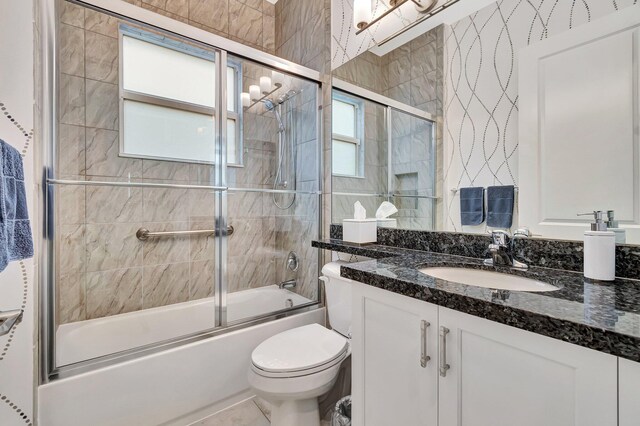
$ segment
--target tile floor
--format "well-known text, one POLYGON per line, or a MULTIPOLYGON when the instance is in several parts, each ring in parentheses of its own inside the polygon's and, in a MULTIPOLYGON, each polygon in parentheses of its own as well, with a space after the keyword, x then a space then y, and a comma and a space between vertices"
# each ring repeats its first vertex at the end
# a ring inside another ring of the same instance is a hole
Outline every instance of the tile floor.
MULTIPOLYGON (((190 425, 191 426, 270 426, 270 408, 267 402, 259 398, 255 398, 244 401, 190 425)), ((330 426, 330 422, 322 420, 321 426, 330 426)))

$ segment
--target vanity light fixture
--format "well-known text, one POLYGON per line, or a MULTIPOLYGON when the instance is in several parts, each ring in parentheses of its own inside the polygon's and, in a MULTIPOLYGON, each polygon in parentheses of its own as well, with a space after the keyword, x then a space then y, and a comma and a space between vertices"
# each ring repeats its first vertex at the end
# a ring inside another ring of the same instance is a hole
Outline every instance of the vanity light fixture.
POLYGON ((354 14, 354 25, 357 30, 356 35, 361 33, 390 14, 404 4, 408 2, 413 2, 415 7, 418 12, 426 15, 416 20, 417 23, 440 12, 451 5, 459 1, 459 0, 388 0, 388 9, 378 16, 372 19, 371 0, 354 0, 353 8, 354 14))
POLYGON ((246 110, 258 103, 267 98, 283 86, 284 82, 284 75, 277 71, 272 71, 271 76, 261 76, 259 79, 259 85, 254 84, 249 86, 249 93, 245 92, 241 92, 241 100, 243 108, 246 110))

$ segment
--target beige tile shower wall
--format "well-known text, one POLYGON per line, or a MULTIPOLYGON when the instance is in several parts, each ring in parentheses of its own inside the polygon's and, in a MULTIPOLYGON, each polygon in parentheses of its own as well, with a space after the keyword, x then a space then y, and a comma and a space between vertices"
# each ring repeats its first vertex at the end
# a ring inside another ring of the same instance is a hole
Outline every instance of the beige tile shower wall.
MULTIPOLYGON (((57 284, 58 322, 64 323, 106 316, 211 296, 213 292, 215 246, 213 237, 199 236, 170 238, 140 242, 134 234, 142 226, 153 231, 212 229, 214 225, 214 194, 204 190, 57 186, 56 228, 58 237, 57 284)), ((194 164, 125 158, 119 157, 117 19, 65 2, 60 14, 60 81, 58 155, 58 176, 75 179, 207 184, 211 182, 211 166, 194 164)), ((237 232, 229 240, 230 292, 274 283, 273 260, 275 218, 266 216, 262 194, 243 194, 229 195, 229 215, 237 232), (249 251, 250 265, 243 261, 249 251), (266 263, 268 268, 258 267, 266 263)), ((237 186, 262 187, 269 180, 274 147, 271 135, 265 139, 261 134, 274 135, 275 126, 273 117, 247 114, 245 118, 245 168, 232 169, 230 177, 237 186)))
POLYGON ((275 7, 275 51, 277 56, 322 72, 330 72, 329 56, 330 52, 330 43, 327 36, 330 32, 329 12, 328 5, 322 0, 279 0, 275 7))
POLYGON ((202 29, 272 54, 275 53, 275 6, 267 0, 124 0, 135 5, 189 24, 202 29))
MULTIPOLYGON (((297 194, 293 203, 288 209, 282 210, 276 207, 270 195, 268 199, 275 215, 276 257, 276 279, 280 282, 296 278, 297 286, 295 291, 307 298, 316 300, 318 295, 318 251, 310 246, 312 241, 317 238, 319 230, 319 213, 320 199, 318 195, 297 194), (299 269, 294 272, 286 269, 286 261, 289 251, 296 252, 299 260, 299 269)), ((293 102, 294 138, 296 145, 297 174, 296 172, 297 191, 319 191, 319 154, 317 134, 317 102, 315 85, 310 83, 301 84, 302 92, 289 102, 293 102)), ((290 195, 278 196, 279 205, 288 205, 292 200, 290 195)))

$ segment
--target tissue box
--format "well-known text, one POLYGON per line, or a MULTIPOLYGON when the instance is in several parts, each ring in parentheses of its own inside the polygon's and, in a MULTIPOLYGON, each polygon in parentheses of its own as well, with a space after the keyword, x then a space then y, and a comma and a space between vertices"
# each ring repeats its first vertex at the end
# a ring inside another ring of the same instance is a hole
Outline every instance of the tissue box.
POLYGON ((377 240, 377 219, 373 218, 374 219, 347 219, 343 220, 343 240, 349 242, 357 243, 361 244, 366 243, 375 243, 377 240))
POLYGON ((393 218, 386 218, 382 219, 377 219, 377 225, 378 227, 387 228, 397 228, 397 219, 393 218))

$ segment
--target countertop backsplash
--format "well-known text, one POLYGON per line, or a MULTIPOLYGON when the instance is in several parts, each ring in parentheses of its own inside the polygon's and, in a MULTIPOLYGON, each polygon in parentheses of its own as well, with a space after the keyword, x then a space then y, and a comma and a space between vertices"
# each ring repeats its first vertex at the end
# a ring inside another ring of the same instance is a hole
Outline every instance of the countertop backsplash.
MULTIPOLYGON (((489 235, 434 231, 423 231, 386 228, 378 228, 377 245, 478 258, 488 258, 489 235)), ((579 272, 583 270, 583 243, 579 241, 559 240, 538 238, 516 239, 514 244, 515 258, 529 265, 579 272)), ((616 245, 616 276, 621 278, 640 279, 640 245, 616 245)), ((330 228, 330 239, 342 239, 342 224, 332 224, 330 228)))

